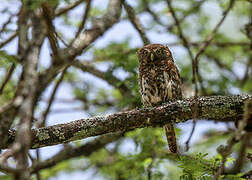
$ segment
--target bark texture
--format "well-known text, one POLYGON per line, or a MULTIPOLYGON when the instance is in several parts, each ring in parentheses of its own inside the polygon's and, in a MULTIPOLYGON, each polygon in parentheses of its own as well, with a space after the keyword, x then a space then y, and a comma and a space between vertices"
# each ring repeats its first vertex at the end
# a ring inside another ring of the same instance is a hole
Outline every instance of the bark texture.
MULTIPOLYGON (((94 117, 72 121, 68 123, 55 125, 36 129, 32 129, 32 143, 31 148, 37 148, 59 144, 94 136, 100 135, 108 133, 121 131, 124 132, 137 128, 160 126, 161 128, 164 124, 171 123, 180 123, 192 119, 195 115, 194 107, 197 107, 197 119, 201 120, 210 120, 226 122, 229 121, 235 121, 242 119, 245 100, 252 100, 252 95, 234 95, 232 96, 213 96, 199 97, 198 99, 192 98, 180 100, 168 103, 154 108, 136 109, 124 112, 120 112, 105 116, 94 117)), ((16 132, 15 130, 9 130, 9 139, 7 144, 0 148, 6 148, 14 141, 16 132)), ((250 125, 252 122, 248 122, 250 125)))

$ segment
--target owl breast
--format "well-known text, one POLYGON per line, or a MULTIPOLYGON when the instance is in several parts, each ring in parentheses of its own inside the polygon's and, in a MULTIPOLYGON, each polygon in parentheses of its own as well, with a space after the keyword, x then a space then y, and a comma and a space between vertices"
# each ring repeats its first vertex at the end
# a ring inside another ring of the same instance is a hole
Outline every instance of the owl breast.
POLYGON ((141 92, 143 104, 146 106, 151 106, 158 105, 164 102, 166 102, 173 98, 172 93, 173 95, 173 85, 174 83, 167 72, 158 70, 157 70, 152 69, 142 75, 141 80, 141 92))

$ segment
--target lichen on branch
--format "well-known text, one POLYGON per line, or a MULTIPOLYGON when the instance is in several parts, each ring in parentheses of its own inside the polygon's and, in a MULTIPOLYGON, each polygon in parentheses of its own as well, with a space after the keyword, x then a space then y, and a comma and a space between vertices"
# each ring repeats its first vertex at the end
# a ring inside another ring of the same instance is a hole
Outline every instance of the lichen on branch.
MULTIPOLYGON (((135 109, 128 111, 115 113, 111 115, 87 118, 73 121, 68 123, 55 125, 36 129, 32 129, 32 143, 31 148, 36 148, 70 142, 72 141, 113 132, 126 132, 136 128, 152 127, 157 126, 161 127, 165 124, 170 123, 180 123, 195 118, 194 109, 197 105, 198 109, 197 116, 196 118, 200 120, 210 120, 226 122, 242 119, 245 100, 252 100, 252 95, 234 95, 232 96, 209 96, 196 98, 190 98, 171 102, 155 107, 151 108, 135 109)), ((6 148, 14 141, 16 132, 14 130, 10 130, 8 143, 3 147, 0 148, 6 148)))

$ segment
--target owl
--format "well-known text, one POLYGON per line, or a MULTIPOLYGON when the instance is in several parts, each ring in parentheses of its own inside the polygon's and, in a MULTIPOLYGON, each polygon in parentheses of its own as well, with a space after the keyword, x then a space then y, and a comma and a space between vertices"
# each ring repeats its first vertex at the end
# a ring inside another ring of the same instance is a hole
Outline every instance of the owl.
MULTIPOLYGON (((145 107, 151 107, 155 106, 160 105, 165 102, 168 102, 172 100, 181 99, 182 97, 181 84, 181 80, 179 72, 174 62, 171 52, 168 47, 160 44, 149 44, 138 50, 138 56, 140 67, 139 65, 140 85, 141 98, 145 107)), ((172 124, 166 124, 164 127, 168 143, 169 148, 172 153, 177 153, 177 149, 176 138, 174 128, 172 124)))

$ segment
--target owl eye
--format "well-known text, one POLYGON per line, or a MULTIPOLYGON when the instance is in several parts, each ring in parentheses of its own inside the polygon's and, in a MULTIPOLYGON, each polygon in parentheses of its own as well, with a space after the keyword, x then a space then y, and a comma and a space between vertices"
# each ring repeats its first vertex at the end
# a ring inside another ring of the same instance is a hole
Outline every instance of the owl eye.
POLYGON ((161 49, 157 49, 156 52, 157 55, 162 55, 163 54, 163 50, 161 49))
POLYGON ((146 57, 149 53, 149 51, 144 49, 143 52, 143 53, 146 57))

